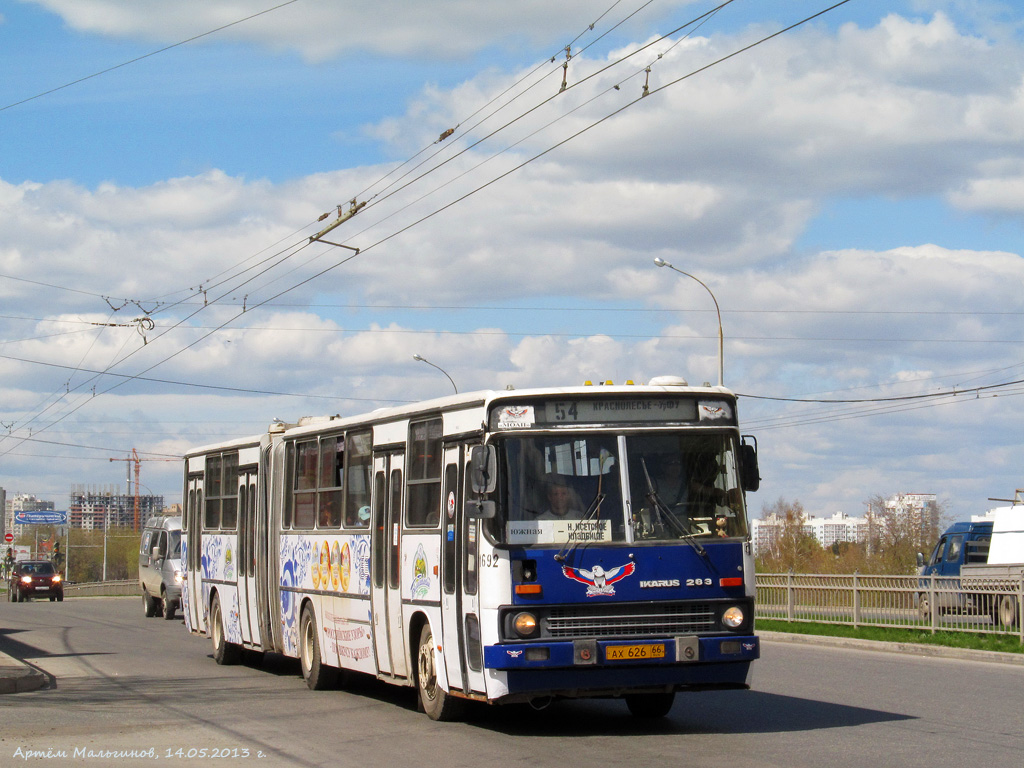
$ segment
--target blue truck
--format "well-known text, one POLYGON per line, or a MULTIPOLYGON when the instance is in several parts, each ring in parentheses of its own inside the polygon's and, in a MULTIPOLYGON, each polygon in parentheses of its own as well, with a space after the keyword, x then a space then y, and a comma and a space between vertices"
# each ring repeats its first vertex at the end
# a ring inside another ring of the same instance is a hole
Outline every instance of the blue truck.
POLYGON ((918 554, 919 576, 924 577, 946 577, 938 581, 922 578, 919 582, 919 588, 923 590, 918 596, 918 609, 920 620, 930 622, 933 608, 940 615, 952 611, 972 611, 977 609, 972 596, 962 592, 959 583, 952 581, 952 577, 959 577, 963 566, 969 564, 985 564, 987 560, 993 526, 991 521, 978 522, 956 522, 944 532, 926 561, 922 554, 918 554), (943 585, 941 589, 928 588, 937 583, 943 585))
POLYGON ((922 621, 931 622, 933 608, 937 616, 948 611, 989 615, 995 624, 1009 628, 1017 626, 1021 615, 1021 604, 1024 599, 1024 504, 994 509, 991 520, 955 523, 943 533, 927 561, 919 554, 919 580, 918 611, 922 621))

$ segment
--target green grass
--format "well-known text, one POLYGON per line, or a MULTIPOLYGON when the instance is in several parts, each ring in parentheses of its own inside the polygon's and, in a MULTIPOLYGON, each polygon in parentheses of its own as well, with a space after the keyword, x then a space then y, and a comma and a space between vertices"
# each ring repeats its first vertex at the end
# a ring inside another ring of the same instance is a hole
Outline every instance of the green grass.
POLYGON ((813 635, 818 635, 903 643, 913 643, 927 645, 938 645, 957 648, 1024 654, 1024 648, 1017 634, 977 634, 965 632, 932 632, 923 630, 883 628, 798 622, 764 619, 756 619, 756 630, 813 635))

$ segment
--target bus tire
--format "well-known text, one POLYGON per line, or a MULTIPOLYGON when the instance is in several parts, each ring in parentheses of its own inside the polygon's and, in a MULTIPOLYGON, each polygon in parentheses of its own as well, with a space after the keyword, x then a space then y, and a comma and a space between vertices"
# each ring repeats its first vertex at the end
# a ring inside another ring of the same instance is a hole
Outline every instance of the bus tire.
POLYGON ((324 664, 322 658, 319 643, 319 633, 314 611, 311 605, 306 605, 302 612, 299 634, 299 654, 302 673, 309 690, 325 690, 335 687, 338 681, 338 669, 324 664))
POLYGON ((1011 628, 1016 626, 1018 620, 1017 611, 1017 598, 1011 595, 1004 595, 999 599, 998 606, 996 611, 998 624, 1006 628, 1011 628))
POLYGON ((169 599, 165 593, 161 601, 162 613, 164 620, 173 620, 176 612, 176 601, 169 599))
POLYGON ((142 596, 144 607, 144 613, 147 618, 155 616, 157 611, 157 600, 151 596, 144 587, 142 596))
POLYGON ((239 662, 241 654, 241 648, 236 644, 227 642, 219 596, 215 595, 212 600, 210 612, 210 631, 214 649, 213 658, 220 665, 232 665, 239 662))
POLYGON ((415 671, 417 688, 420 706, 430 719, 437 721, 449 721, 459 719, 462 713, 464 702, 455 698, 442 689, 437 678, 437 672, 434 660, 434 641, 429 623, 424 623, 421 629, 416 657, 417 661, 415 671))
POLYGON ((674 691, 654 693, 625 695, 625 699, 628 709, 632 715, 639 718, 652 719, 665 717, 673 706, 675 695, 674 691))

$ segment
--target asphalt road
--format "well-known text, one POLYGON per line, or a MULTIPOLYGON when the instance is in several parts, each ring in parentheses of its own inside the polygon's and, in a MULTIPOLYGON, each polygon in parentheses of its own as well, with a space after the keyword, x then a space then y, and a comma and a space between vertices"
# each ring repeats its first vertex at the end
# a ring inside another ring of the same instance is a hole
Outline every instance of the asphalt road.
POLYGON ((0 604, 0 650, 30 663, 51 676, 50 685, 38 691, 0 696, 0 766, 23 764, 26 757, 48 765, 162 765, 364 766, 523 767, 542 766, 705 766, 798 768, 804 766, 977 766, 1020 768, 1023 753, 1024 667, 859 650, 765 642, 751 691, 680 694, 668 719, 652 723, 635 720, 620 701, 561 702, 539 713, 526 707, 475 707, 465 723, 437 724, 416 712, 413 693, 363 678, 342 691, 307 691, 295 662, 278 656, 253 657, 241 666, 221 667, 213 663, 209 640, 188 636, 181 621, 145 618, 138 598, 89 598, 56 603, 0 604))

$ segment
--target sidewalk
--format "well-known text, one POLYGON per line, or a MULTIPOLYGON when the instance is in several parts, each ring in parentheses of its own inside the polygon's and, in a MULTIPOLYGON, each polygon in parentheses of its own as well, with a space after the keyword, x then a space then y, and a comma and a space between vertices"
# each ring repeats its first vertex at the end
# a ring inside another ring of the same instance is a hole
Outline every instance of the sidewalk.
POLYGON ((891 642, 838 637, 765 631, 757 631, 757 636, 764 641, 814 645, 880 652, 897 653, 911 655, 966 660, 1024 666, 1024 654, 953 648, 945 646, 896 642, 891 642))
POLYGON ((34 691, 47 685, 48 679, 46 675, 27 664, 17 660, 4 653, 0 653, 0 694, 17 693, 34 691))

